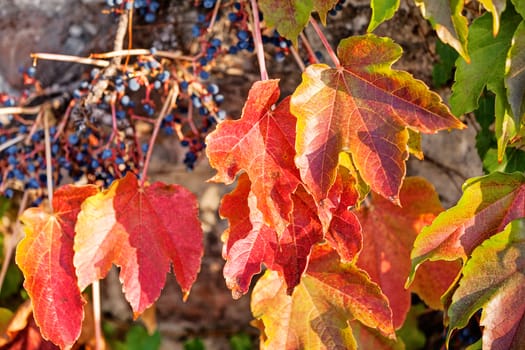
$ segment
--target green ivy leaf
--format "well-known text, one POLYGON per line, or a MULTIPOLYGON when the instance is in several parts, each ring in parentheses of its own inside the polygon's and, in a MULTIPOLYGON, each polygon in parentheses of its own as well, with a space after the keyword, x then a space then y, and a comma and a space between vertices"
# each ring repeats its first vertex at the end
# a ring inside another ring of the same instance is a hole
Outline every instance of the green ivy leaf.
POLYGON ((525 2, 521 0, 512 0, 512 4, 513 4, 517 12, 524 18, 525 18, 525 2))
POLYGON ((512 39, 512 45, 509 51, 506 64, 505 83, 507 90, 507 95, 514 119, 515 124, 519 125, 525 111, 525 38, 525 22, 521 22, 516 30, 512 39))
POLYGON ((434 65, 432 73, 432 80, 435 87, 441 87, 447 84, 447 82, 453 78, 453 73, 455 66, 455 62, 458 57, 458 53, 450 46, 444 43, 437 39, 436 44, 436 51, 439 56, 439 61, 434 65))
POLYGON ((470 26, 468 50, 473 61, 469 64, 459 58, 456 63, 457 67, 455 77, 456 82, 453 86, 450 101, 452 111, 455 115, 459 115, 476 110, 478 106, 478 101, 485 87, 496 94, 497 99, 505 99, 504 90, 503 75, 504 77, 506 55, 511 45, 512 35, 522 18, 510 9, 503 14, 501 30, 496 38, 492 36, 492 20, 489 12, 478 18, 470 26))
POLYGON ((464 0, 415 0, 415 4, 419 6, 424 17, 430 21, 437 34, 441 41, 450 45, 468 62, 470 61, 469 54, 467 47, 468 25, 467 20, 462 14, 464 0))
POLYGON ((378 26, 383 22, 392 18, 399 7, 400 1, 398 0, 371 0, 372 17, 371 17, 369 25, 367 31, 372 32, 378 26))
POLYGON ((458 288, 453 294, 452 303, 448 311, 450 319, 450 326, 447 340, 454 329, 465 327, 472 316, 479 309, 483 308, 480 324, 484 329, 482 342, 484 349, 522 349, 525 344, 525 325, 523 321, 525 314, 525 261, 525 219, 522 218, 509 223, 502 232, 493 236, 475 249, 463 269, 463 275, 458 288))

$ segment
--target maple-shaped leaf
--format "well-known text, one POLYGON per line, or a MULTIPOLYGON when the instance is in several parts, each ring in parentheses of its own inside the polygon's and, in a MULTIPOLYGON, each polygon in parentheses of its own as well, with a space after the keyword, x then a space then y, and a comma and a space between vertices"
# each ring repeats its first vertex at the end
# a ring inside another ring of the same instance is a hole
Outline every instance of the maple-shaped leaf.
POLYGON ((132 307, 135 318, 158 298, 166 280, 166 275, 172 265, 177 280, 186 298, 199 270, 203 252, 202 231, 198 216, 198 207, 195 196, 183 187, 178 185, 168 185, 158 182, 145 186, 140 186, 135 175, 129 172, 125 177, 114 182, 109 189, 87 199, 83 204, 77 220, 74 247, 75 253, 74 260, 79 286, 82 290, 94 282, 105 277, 113 263, 120 267, 120 278, 125 296, 132 307))
POLYGON ((311 14, 314 10, 319 14, 321 21, 326 25, 326 18, 328 11, 332 9, 338 2, 338 0, 260 0, 258 3, 264 15, 265 20, 268 26, 276 28, 279 34, 290 40, 295 44, 299 35, 308 23, 311 14))
POLYGON ((470 62, 469 52, 467 48, 467 38, 469 29, 467 19, 462 13, 464 1, 436 0, 415 0, 416 5, 419 6, 424 18, 428 19, 431 23, 441 41, 450 45, 468 62, 470 62))
POLYGON ((411 254, 412 264, 410 279, 414 278, 414 273, 420 264, 427 260, 443 260, 452 261, 460 259, 465 261, 475 248, 484 241, 503 229, 509 222, 521 217, 525 217, 525 176, 520 173, 509 174, 496 172, 490 175, 469 179, 463 187, 463 195, 455 206, 443 212, 434 220, 430 226, 425 227, 417 237, 411 254))
POLYGON ((18 244, 16 254, 16 262, 24 274, 24 287, 28 293, 34 305, 34 316, 36 324, 40 327, 43 337, 64 348, 73 344, 80 335, 83 316, 83 307, 84 303, 78 286, 73 263, 73 242, 75 233, 73 229, 82 202, 87 198, 97 193, 98 189, 94 186, 77 186, 70 185, 59 188, 54 194, 53 201, 54 212, 50 214, 41 207, 27 209, 20 218, 24 226, 25 238, 18 244))
POLYGON ((507 54, 510 47, 513 34, 522 18, 509 8, 502 16, 501 29, 495 38, 492 34, 492 19, 489 12, 473 21, 469 30, 469 42, 468 46, 471 57, 471 63, 458 59, 456 65, 455 82, 452 87, 452 94, 450 98, 451 109, 456 116, 476 110, 478 106, 478 101, 485 87, 496 94, 499 99, 505 100, 504 77, 507 54))
POLYGON ((279 237, 276 231, 264 223, 261 212, 255 206, 256 197, 250 191, 249 179, 245 173, 240 175, 237 188, 224 199, 221 205, 221 215, 229 220, 230 226, 223 237, 225 241, 224 257, 227 261, 224 267, 224 274, 228 288, 232 290, 233 297, 238 298, 248 291, 253 276, 261 272, 263 264, 283 274, 290 293, 298 283, 306 267, 312 246, 323 238, 321 223, 316 218, 316 207, 311 198, 301 185, 292 197, 294 204, 290 222, 279 237))
POLYGON ((525 219, 522 218, 511 222, 502 232, 495 235, 484 242, 472 252, 472 257, 468 260, 463 269, 463 276, 456 291, 454 292, 448 313, 450 320, 449 338, 452 331, 457 328, 462 328, 466 326, 469 320, 476 311, 483 309, 481 316, 480 325, 484 327, 482 339, 483 349, 505 350, 510 349, 525 349, 525 302, 525 219))
POLYGON ((326 245, 313 248, 307 271, 291 296, 286 293, 285 283, 277 273, 268 271, 257 283, 253 291, 251 305, 253 315, 261 321, 262 340, 261 349, 356 349, 356 344, 349 321, 356 320, 369 327, 378 330, 385 336, 395 338, 390 309, 386 298, 375 283, 371 282, 367 274, 353 265, 341 263, 336 252, 326 245))
POLYGON ((391 19, 399 8, 400 0, 372 0, 371 3, 372 14, 369 25, 367 29, 368 32, 372 32, 378 26, 385 21, 391 19))
POLYGON ((405 175, 405 161, 408 156, 408 128, 425 133, 434 133, 442 129, 465 127, 448 110, 438 95, 430 91, 423 82, 415 79, 408 73, 391 69, 391 64, 401 56, 402 49, 390 39, 370 34, 343 39, 337 49, 342 66, 335 69, 323 64, 310 65, 303 74, 303 80, 292 96, 290 109, 297 118, 296 161, 302 179, 318 202, 325 199, 335 180, 339 151, 349 151, 361 177, 376 192, 398 203, 399 188, 405 175))
MULTIPOLYGON (((402 340, 398 337, 397 339, 392 339, 385 336, 375 329, 370 328, 365 326, 357 320, 352 320, 350 324, 355 341, 357 345, 356 349, 390 350, 406 350, 405 345, 402 340)), ((417 329, 417 325, 415 328, 417 329)))
POLYGON ((289 111, 289 99, 284 99, 275 109, 271 108, 277 101, 279 97, 278 80, 258 81, 251 88, 240 119, 222 122, 206 139, 207 146, 206 150, 211 166, 217 170, 217 175, 211 180, 223 182, 227 184, 232 183, 237 173, 243 170, 248 174, 252 184, 251 189, 257 198, 257 208, 263 213, 265 221, 280 231, 284 229, 285 222, 281 219, 286 218, 291 209, 292 203, 290 196, 300 182, 298 171, 294 164, 295 148, 295 131, 296 119, 289 111))
MULTIPOLYGON (((412 177, 405 179, 400 195, 401 208, 397 206, 378 195, 373 194, 369 205, 359 209, 356 213, 362 226, 364 243, 357 262, 358 266, 369 274, 371 279, 379 285, 384 294, 388 297, 393 313, 394 326, 398 328, 402 325, 411 304, 410 291, 403 288, 411 267, 410 253, 414 241, 421 228, 431 223, 434 218, 443 210, 435 190, 431 184, 423 178, 412 177)), ((436 284, 443 281, 428 281, 430 290, 438 294, 437 298, 447 290, 449 284, 453 281, 460 269, 455 268, 447 275, 439 277, 444 279, 446 284, 445 288, 436 288, 436 284)))

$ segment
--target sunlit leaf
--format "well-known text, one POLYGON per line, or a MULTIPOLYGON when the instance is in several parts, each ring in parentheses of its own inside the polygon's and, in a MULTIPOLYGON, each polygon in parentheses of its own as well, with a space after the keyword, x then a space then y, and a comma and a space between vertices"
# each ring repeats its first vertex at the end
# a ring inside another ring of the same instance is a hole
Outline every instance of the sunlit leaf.
POLYGON ((238 298, 248 291, 253 276, 261 272, 263 263, 269 267, 282 273, 288 287, 288 292, 291 293, 294 287, 298 284, 303 273, 306 268, 307 260, 313 245, 323 238, 321 224, 316 218, 316 208, 310 196, 300 186, 298 190, 292 197, 294 205, 289 224, 279 238, 277 232, 263 222, 262 215, 255 206, 255 197, 249 190, 249 181, 246 175, 242 174, 239 178, 238 188, 228 196, 222 203, 221 214, 229 220, 230 226, 225 237, 225 245, 224 256, 227 261, 224 268, 224 274, 227 286, 231 289, 234 297, 238 298), (232 203, 236 203, 237 212, 233 210, 232 203))
POLYGON ((157 182, 149 186, 140 186, 135 176, 129 172, 123 179, 115 181, 109 189, 89 198, 84 202, 75 228, 77 233, 74 244, 75 253, 74 260, 79 285, 82 290, 95 281, 104 278, 113 264, 120 266, 120 278, 125 296, 137 317, 158 298, 166 280, 166 274, 172 266, 177 280, 186 298, 200 268, 200 263, 203 252, 202 231, 198 217, 197 201, 194 195, 180 185, 167 185, 157 182))
POLYGON ((503 173, 494 173, 489 175, 468 180, 464 186, 463 195, 456 205, 439 215, 430 226, 424 228, 415 241, 413 250, 411 254, 412 262, 412 269, 410 278, 413 278, 415 270, 423 262, 427 260, 443 260, 452 261, 460 259, 465 261, 475 248, 484 241, 503 229, 512 220, 525 216, 525 177, 520 173, 507 174, 503 173))
POLYGON ((296 43, 299 35, 308 23, 310 16, 313 11, 317 12, 324 25, 326 21, 327 12, 333 8, 338 2, 338 0, 260 0, 258 3, 264 15, 265 20, 268 26, 276 28, 279 34, 296 43))
POLYGON ((294 164, 294 157, 295 131, 296 119, 289 113, 289 99, 285 99, 274 110, 271 106, 276 103, 279 96, 278 80, 274 80, 255 82, 252 87, 245 105, 241 119, 233 121, 225 121, 218 126, 216 130, 207 137, 207 153, 211 166, 217 169, 217 175, 211 180, 232 183, 236 174, 243 170, 248 174, 251 182, 251 190, 257 198, 257 208, 263 213, 265 221, 277 228, 279 232, 283 230, 292 205, 291 195, 299 183, 299 174, 294 164))
POLYGON ((500 26, 500 17, 502 13, 506 7, 506 0, 478 0, 483 6, 486 10, 492 14, 493 24, 493 36, 496 36, 498 34, 500 26))
MULTIPOLYGON (((369 274, 371 279, 380 286, 384 294, 388 297, 393 313, 394 326, 398 328, 402 325, 411 304, 410 290, 404 288, 411 264, 409 255, 414 241, 421 228, 429 224, 443 209, 432 185, 423 178, 406 178, 400 193, 401 207, 397 206, 377 195, 373 195, 369 206, 364 206, 356 213, 362 226, 364 243, 357 262, 358 266, 369 274)), ((448 289, 448 285, 453 281, 458 272, 458 268, 453 268, 448 275, 434 276, 432 270, 428 271, 429 278, 425 281, 429 290, 437 294, 437 300, 448 289), (441 282, 447 283, 445 287, 439 288, 441 282)))
POLYGON ((372 0, 371 3, 372 15, 367 31, 372 32, 378 26, 383 22, 392 18, 399 7, 400 1, 398 0, 372 0))
POLYGON ((84 315, 83 310, 84 303, 78 286, 73 263, 73 241, 75 233, 73 229, 82 202, 87 198, 99 192, 95 186, 70 186, 63 186, 55 192, 53 199, 54 213, 50 214, 41 207, 27 209, 20 218, 24 225, 25 238, 19 243, 16 253, 16 261, 23 273, 25 279, 24 286, 34 305, 34 318, 41 331, 44 338, 49 340, 63 348, 72 345, 79 336, 84 315))
POLYGON ((441 41, 450 45, 468 62, 470 61, 469 56, 470 52, 467 48, 467 38, 469 30, 467 20, 462 13, 464 0, 415 0, 415 3, 419 6, 424 17, 430 21, 437 34, 441 41))
POLYGON ((478 101, 485 87, 496 94, 498 98, 506 99, 500 92, 504 92, 503 79, 505 71, 505 61, 510 47, 513 34, 522 18, 509 8, 502 16, 501 29, 495 38, 492 34, 492 17, 488 13, 474 20, 469 29, 469 51, 472 61, 468 63, 460 59, 456 60, 456 67, 455 82, 452 88, 452 94, 450 98, 451 109, 455 115, 459 115, 476 110, 478 106, 478 101))
POLYGON ((350 322, 356 320, 368 327, 379 330, 385 337, 395 337, 391 319, 391 313, 386 298, 375 283, 371 282, 367 274, 350 264, 342 264, 339 260, 337 253, 325 245, 318 246, 313 250, 307 272, 291 296, 286 294, 286 285, 276 272, 268 272, 257 282, 252 295, 252 314, 261 321, 264 341, 261 345, 263 349, 356 349, 356 344, 350 322))
POLYGON ((408 156, 408 136, 407 127, 419 132, 434 133, 442 129, 465 127, 452 116, 437 94, 433 93, 421 82, 405 72, 392 70, 390 66, 401 56, 402 49, 389 39, 369 35, 349 38, 341 41, 337 51, 343 67, 333 68, 320 64, 310 66, 303 74, 303 81, 292 96, 291 111, 297 116, 296 161, 303 180, 318 203, 324 199, 335 182, 339 151, 349 151, 361 177, 376 192, 397 203, 399 190, 405 174, 405 161, 408 156))
POLYGON ((525 326, 523 320, 525 316, 525 263, 525 219, 520 219, 511 222, 502 232, 491 237, 474 250, 471 257, 463 267, 463 275, 458 288, 454 293, 448 313, 450 320, 450 331, 465 327, 472 316, 478 309, 483 309, 481 316, 480 325, 484 327, 482 340, 484 349, 522 349, 525 345, 525 326))

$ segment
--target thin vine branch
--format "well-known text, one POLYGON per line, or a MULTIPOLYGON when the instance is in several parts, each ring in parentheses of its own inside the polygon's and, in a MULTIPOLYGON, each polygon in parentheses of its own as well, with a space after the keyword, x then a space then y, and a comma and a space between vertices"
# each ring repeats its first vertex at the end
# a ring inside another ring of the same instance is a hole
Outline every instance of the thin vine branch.
POLYGON ((341 65, 339 60, 336 54, 331 46, 328 41, 322 30, 319 26, 317 22, 314 18, 310 17, 310 23, 315 31, 317 35, 318 35, 329 56, 336 67, 340 67, 341 65))
POLYGON ((250 0, 251 4, 253 19, 253 25, 254 45, 255 45, 258 62, 260 68, 261 80, 268 80, 268 74, 265 62, 264 53, 264 49, 261 34, 261 30, 259 18, 259 14, 257 2, 256 0, 250 0))

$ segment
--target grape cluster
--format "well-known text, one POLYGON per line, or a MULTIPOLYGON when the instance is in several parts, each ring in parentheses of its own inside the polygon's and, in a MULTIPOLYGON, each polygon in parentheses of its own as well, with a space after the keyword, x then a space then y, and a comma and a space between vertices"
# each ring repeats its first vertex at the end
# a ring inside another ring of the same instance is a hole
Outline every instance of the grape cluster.
POLYGON ((147 23, 152 23, 156 21, 157 17, 157 13, 160 7, 159 1, 155 0, 133 0, 135 1, 127 0, 106 0, 106 4, 110 9, 111 12, 118 14, 124 10, 130 10, 134 9, 138 14, 147 23))

